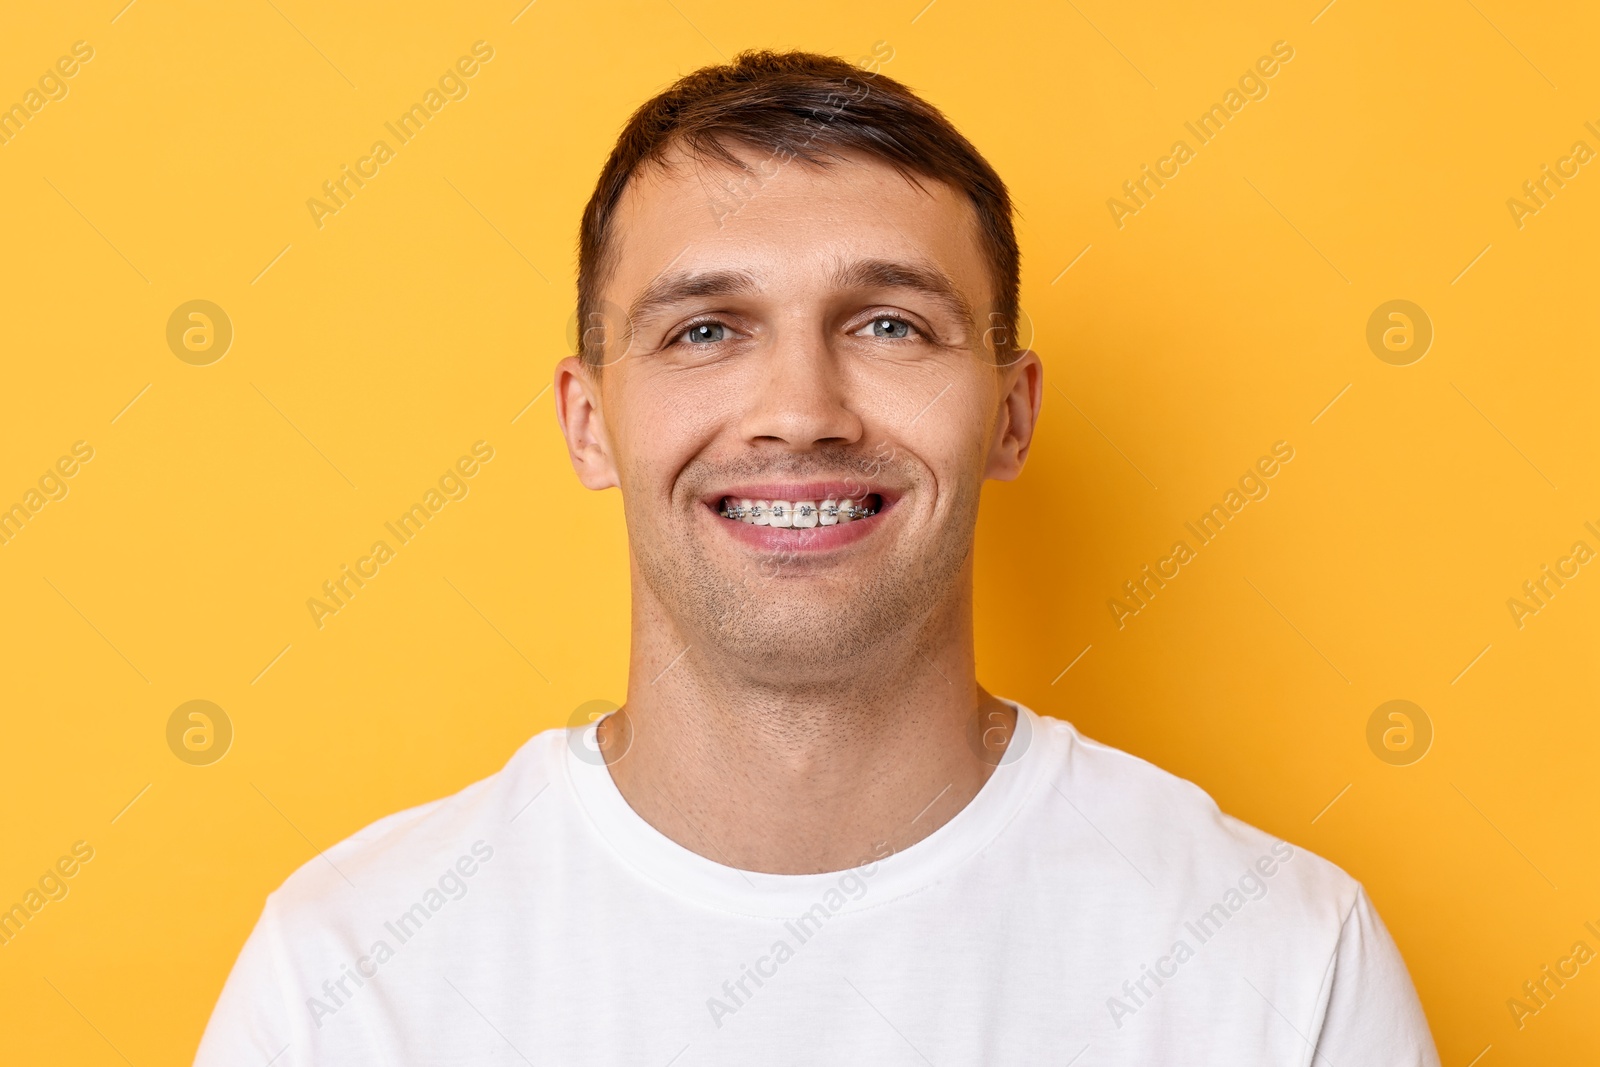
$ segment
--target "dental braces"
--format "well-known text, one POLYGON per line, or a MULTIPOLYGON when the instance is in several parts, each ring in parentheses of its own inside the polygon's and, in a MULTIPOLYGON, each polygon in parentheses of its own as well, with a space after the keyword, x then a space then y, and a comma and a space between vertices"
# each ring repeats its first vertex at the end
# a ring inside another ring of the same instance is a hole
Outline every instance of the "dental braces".
MULTIPOLYGON (((840 503, 817 505, 804 502, 795 505, 793 511, 796 516, 808 518, 814 514, 836 521, 843 516, 846 522, 873 516, 877 511, 849 501, 840 503)), ((763 517, 782 519, 788 511, 783 503, 764 505, 756 503, 748 507, 736 505, 724 509, 721 513, 723 517, 741 521, 746 518, 759 519, 763 517)))

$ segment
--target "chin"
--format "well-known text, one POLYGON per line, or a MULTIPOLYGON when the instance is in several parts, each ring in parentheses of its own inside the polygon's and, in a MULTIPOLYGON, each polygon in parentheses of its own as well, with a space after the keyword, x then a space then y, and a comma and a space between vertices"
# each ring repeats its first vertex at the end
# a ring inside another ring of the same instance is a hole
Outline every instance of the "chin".
POLYGON ((859 660, 873 653, 886 640, 898 638, 898 628, 857 603, 854 597, 830 595, 816 598, 787 594, 781 589, 765 603, 757 601, 722 617, 714 630, 707 634, 708 642, 729 657, 743 662, 752 677, 771 676, 773 680, 788 685, 822 682, 852 675, 859 667, 859 660), (776 607, 769 602, 777 597, 788 602, 776 607))
POLYGON ((812 684, 863 684, 886 648, 905 641, 925 625, 930 615, 962 595, 964 566, 971 549, 971 525, 954 521, 929 545, 895 544, 892 550, 853 566, 819 560, 728 558, 690 538, 636 539, 633 556, 642 581, 651 588, 652 598, 685 636, 748 679, 789 689, 812 684))

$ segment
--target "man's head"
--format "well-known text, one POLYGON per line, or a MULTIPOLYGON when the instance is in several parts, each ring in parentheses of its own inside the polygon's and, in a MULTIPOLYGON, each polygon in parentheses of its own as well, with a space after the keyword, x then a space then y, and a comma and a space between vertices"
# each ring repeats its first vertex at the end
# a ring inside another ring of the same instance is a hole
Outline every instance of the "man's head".
POLYGON ((579 477, 591 488, 622 487, 637 587, 686 636, 788 684, 824 683, 842 659, 898 641, 936 615, 969 610, 970 554, 981 483, 1020 471, 1037 414, 1041 374, 1038 359, 1016 345, 1018 256, 1007 193, 996 173, 942 115, 898 83, 822 55, 756 53, 688 76, 643 106, 626 125, 585 212, 580 247, 580 352, 557 370, 557 407, 579 477))

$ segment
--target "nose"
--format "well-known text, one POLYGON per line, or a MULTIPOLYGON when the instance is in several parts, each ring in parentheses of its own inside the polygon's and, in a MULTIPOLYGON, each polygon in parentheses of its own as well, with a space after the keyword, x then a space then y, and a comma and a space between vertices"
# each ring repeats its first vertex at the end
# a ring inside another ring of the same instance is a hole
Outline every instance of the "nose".
POLYGON ((839 354, 832 350, 822 335, 808 331, 778 338, 757 358, 756 381, 744 410, 740 429, 744 440, 753 444, 777 444, 799 452, 821 445, 846 445, 858 443, 864 433, 861 420, 850 404, 850 384, 839 354))

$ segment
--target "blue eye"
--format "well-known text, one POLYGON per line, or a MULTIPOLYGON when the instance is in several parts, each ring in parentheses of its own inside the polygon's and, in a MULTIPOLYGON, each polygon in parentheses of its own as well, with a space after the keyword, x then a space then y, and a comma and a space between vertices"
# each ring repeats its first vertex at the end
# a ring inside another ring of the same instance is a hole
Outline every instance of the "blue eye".
POLYGON ((692 344, 714 343, 724 339, 725 329, 720 323, 702 323, 689 328, 683 336, 692 344))
POLYGON ((894 318, 879 318, 872 322, 873 336, 888 338, 904 338, 909 335, 910 327, 908 323, 894 318))

